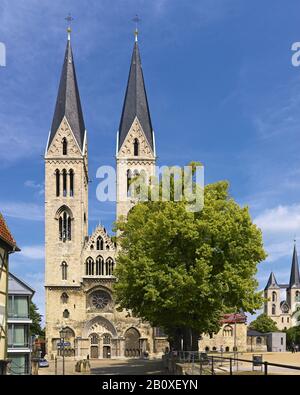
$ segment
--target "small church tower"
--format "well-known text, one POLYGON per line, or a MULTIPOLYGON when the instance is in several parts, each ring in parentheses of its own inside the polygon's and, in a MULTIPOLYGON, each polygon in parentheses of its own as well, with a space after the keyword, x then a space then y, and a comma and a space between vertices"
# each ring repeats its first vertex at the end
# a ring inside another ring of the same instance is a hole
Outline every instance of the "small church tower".
POLYGON ((52 294, 56 290, 64 290, 79 287, 81 278, 81 255, 85 240, 88 234, 88 171, 87 136, 82 111, 71 45, 70 28, 68 28, 68 37, 56 103, 52 124, 45 152, 45 277, 46 299, 46 328, 51 328, 55 324, 57 307, 52 294))
POLYGON ((142 175, 148 185, 150 177, 155 175, 155 168, 156 158, 154 132, 152 126, 144 80, 139 49, 138 42, 138 32, 136 28, 135 35, 135 40, 131 62, 127 86, 119 129, 117 135, 116 157, 117 167, 117 204, 116 215, 117 219, 121 216, 126 216, 128 212, 134 203, 128 192, 131 179, 139 175, 142 175))
POLYGON ((280 315, 280 287, 277 282, 275 276, 273 272, 271 272, 270 276, 264 291, 264 296, 266 300, 265 303, 264 310, 265 314, 266 314, 271 317, 276 317, 280 315))

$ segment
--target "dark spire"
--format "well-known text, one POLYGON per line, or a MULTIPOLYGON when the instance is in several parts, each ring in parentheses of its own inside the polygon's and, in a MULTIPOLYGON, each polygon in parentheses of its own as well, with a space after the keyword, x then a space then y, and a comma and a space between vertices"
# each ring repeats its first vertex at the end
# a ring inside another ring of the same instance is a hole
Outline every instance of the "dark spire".
POLYGON ((296 244, 294 244, 294 248, 292 262, 290 278, 289 284, 289 288, 292 288, 293 286, 298 287, 300 287, 300 282, 299 269, 297 253, 296 248, 296 244))
POLYGON ((272 271, 269 277, 269 279, 265 288, 265 290, 272 288, 272 289, 276 288, 280 288, 280 287, 277 282, 275 276, 273 272, 272 271))
POLYGON ((153 132, 150 114, 145 87, 140 56, 137 39, 137 33, 135 33, 135 40, 127 86, 125 97, 119 129, 119 143, 118 150, 120 149, 124 141, 135 118, 137 117, 141 125, 150 146, 154 151, 153 140, 153 132))
POLYGON ((82 150, 84 141, 85 127, 77 82, 70 38, 70 29, 68 29, 68 39, 61 76, 55 110, 51 128, 51 130, 48 147, 49 147, 57 131, 64 116, 65 116, 80 147, 82 150))

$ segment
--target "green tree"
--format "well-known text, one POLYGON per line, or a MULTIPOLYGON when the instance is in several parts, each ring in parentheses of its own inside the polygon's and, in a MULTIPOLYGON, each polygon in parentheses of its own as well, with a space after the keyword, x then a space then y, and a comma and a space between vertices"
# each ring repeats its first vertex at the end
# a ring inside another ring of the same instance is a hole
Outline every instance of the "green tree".
POLYGON ((30 319, 32 320, 32 324, 30 325, 30 329, 31 335, 36 335, 40 337, 45 337, 45 332, 43 328, 42 330, 41 324, 42 320, 42 316, 39 312, 39 310, 35 303, 31 302, 30 305, 30 319))
POLYGON ((286 333, 286 338, 287 348, 291 349, 292 345, 292 344, 299 345, 300 345, 300 326, 294 326, 285 331, 286 333))
POLYGON ((256 292, 257 284, 255 277, 258 263, 265 259, 266 255, 263 248, 261 231, 252 223, 247 207, 240 207, 229 195, 227 182, 223 181, 206 186, 204 194, 205 202, 204 208, 199 212, 189 212, 185 201, 176 202, 168 201, 148 202, 138 203, 130 212, 126 221, 121 219, 116 225, 121 250, 118 256, 116 275, 119 279, 114 288, 120 308, 129 309, 135 315, 150 322, 154 326, 160 326, 164 328, 173 347, 179 350, 179 340, 182 336, 184 343, 184 349, 198 349, 198 334, 217 332, 220 327, 220 320, 223 312, 241 308, 245 311, 252 312, 262 305, 261 293, 256 292))
POLYGON ((263 333, 280 331, 279 330, 275 322, 269 317, 266 314, 262 313, 264 314, 260 314, 255 320, 251 322, 249 326, 250 328, 263 333))

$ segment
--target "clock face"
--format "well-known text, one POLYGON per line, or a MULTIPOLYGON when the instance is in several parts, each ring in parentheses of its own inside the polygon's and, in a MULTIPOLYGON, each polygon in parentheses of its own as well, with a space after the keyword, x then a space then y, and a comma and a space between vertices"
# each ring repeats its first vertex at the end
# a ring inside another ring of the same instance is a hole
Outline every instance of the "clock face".
POLYGON ((110 297, 106 292, 102 291, 97 291, 99 292, 94 293, 91 298, 91 302, 93 306, 94 307, 98 309, 102 309, 106 307, 110 301, 110 297))

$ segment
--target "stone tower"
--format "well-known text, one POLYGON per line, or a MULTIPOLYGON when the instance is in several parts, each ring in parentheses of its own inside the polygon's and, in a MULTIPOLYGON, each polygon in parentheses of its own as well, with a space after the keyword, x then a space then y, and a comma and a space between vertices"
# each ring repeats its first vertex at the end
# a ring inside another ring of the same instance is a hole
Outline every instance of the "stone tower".
POLYGON ((88 234, 88 169, 87 138, 80 100, 69 32, 53 120, 45 152, 45 277, 46 299, 46 328, 53 326, 55 319, 51 313, 52 294, 54 289, 64 289, 79 286, 82 273, 81 262, 81 255, 85 240, 88 234))
MULTIPOLYGON (((294 245, 293 255, 291 268, 290 279, 287 289, 287 302, 292 312, 295 312, 299 310, 300 304, 300 284, 299 267, 297 254, 296 245, 294 245)), ((292 326, 299 325, 298 319, 298 315, 293 315, 292 320, 292 326)))
MULTIPOLYGON (((264 309, 265 314, 273 318, 274 317, 279 317, 281 312, 280 309, 280 287, 277 282, 275 276, 273 272, 271 272, 269 279, 264 291, 264 296, 266 299, 264 309)), ((276 318, 275 321, 277 321, 276 318)))
POLYGON ((145 86, 140 56, 136 30, 135 39, 128 80, 119 129, 117 135, 116 153, 117 175, 117 202, 116 215, 117 219, 121 216, 126 216, 131 207, 134 205, 134 200, 129 196, 128 191, 130 180, 137 175, 143 175, 146 183, 149 183, 150 177, 155 175, 156 154, 155 147, 155 142, 145 86))

